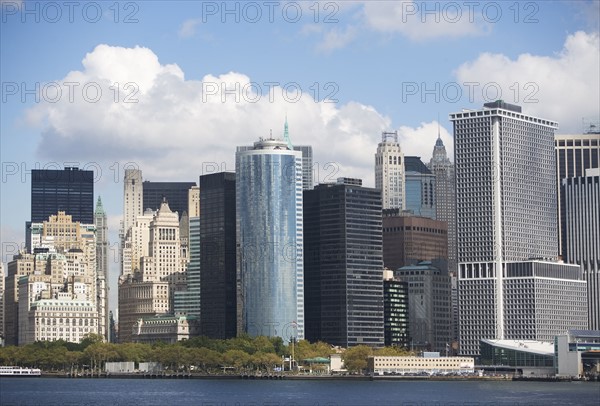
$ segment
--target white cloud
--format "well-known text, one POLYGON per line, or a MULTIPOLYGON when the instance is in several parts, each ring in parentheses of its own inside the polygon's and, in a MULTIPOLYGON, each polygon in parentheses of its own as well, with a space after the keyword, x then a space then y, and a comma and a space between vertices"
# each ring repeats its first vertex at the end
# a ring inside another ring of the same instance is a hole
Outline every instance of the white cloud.
POLYGON ((446 149, 449 158, 453 162, 453 151, 454 145, 452 135, 443 126, 439 125, 437 121, 433 121, 428 123, 421 123, 419 127, 415 128, 405 126, 401 126, 398 130, 399 138, 399 142, 403 150, 404 156, 419 156, 426 165, 432 156, 433 148, 438 137, 438 131, 446 149))
POLYGON ((447 3, 439 2, 432 2, 428 3, 407 1, 365 1, 363 10, 365 23, 373 30, 386 33, 399 33, 414 41, 429 40, 436 38, 474 36, 485 34, 489 27, 460 3, 454 2, 447 3))
POLYGON ((562 50, 552 57, 527 54, 519 55, 514 61, 503 54, 482 53, 476 60, 461 65, 455 73, 459 83, 474 82, 481 84, 474 93, 476 101, 487 101, 482 89, 485 84, 491 84, 502 91, 501 98, 507 102, 521 105, 525 113, 557 121, 560 127, 559 132, 581 132, 581 118, 598 118, 600 107, 600 43, 598 32, 586 33, 580 31, 568 36, 562 50))
POLYGON ((180 27, 178 31, 178 36, 181 38, 188 38, 192 37, 196 33, 196 29, 199 24, 201 23, 201 19, 188 19, 183 22, 180 27))
POLYGON ((36 151, 42 158, 104 161, 137 162, 147 180, 192 180, 202 173, 203 165, 212 162, 233 171, 235 146, 250 145, 260 137, 268 136, 271 129, 275 136, 281 136, 287 113, 292 143, 312 145, 319 174, 317 181, 333 180, 338 176, 362 177, 367 185, 373 185, 373 159, 380 132, 390 128, 390 119, 381 115, 372 107, 353 102, 342 105, 313 100, 308 84, 302 88, 302 95, 292 102, 293 93, 287 93, 280 87, 273 88, 272 99, 251 85, 251 78, 241 73, 206 74, 201 80, 185 80, 184 74, 177 65, 163 65, 149 48, 127 48, 99 45, 84 58, 82 70, 70 72, 56 83, 78 82, 73 103, 66 97, 68 88, 63 87, 63 97, 55 103, 41 102, 27 112, 30 123, 42 128, 42 135, 36 151), (94 103, 80 91, 86 83, 95 83, 101 88, 102 97, 94 103), (140 90, 132 97, 137 103, 126 103, 124 98, 134 90, 140 90), (128 82, 134 83, 136 88, 125 89, 123 85, 128 82), (120 84, 118 98, 115 103, 116 81, 120 84), (338 170, 333 176, 331 161, 338 170))
POLYGON ((357 27, 349 25, 343 29, 334 28, 325 32, 322 40, 317 46, 317 51, 327 53, 344 47, 355 39, 358 33, 357 27))

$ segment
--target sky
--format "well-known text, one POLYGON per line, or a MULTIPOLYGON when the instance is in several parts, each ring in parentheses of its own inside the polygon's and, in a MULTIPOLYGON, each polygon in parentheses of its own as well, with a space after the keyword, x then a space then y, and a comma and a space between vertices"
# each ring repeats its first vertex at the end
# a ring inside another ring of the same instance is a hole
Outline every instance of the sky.
POLYGON ((439 131, 451 159, 453 155, 452 125, 448 118, 449 113, 481 108, 484 103, 499 99, 522 106, 524 113, 559 122, 558 134, 581 133, 586 122, 600 120, 600 78, 599 1, 462 1, 422 2, 400 1, 102 1, 90 2, 68 1, 45 2, 0 0, 0 74, 2 88, 0 110, 0 155, 2 170, 0 188, 0 223, 1 261, 6 265, 24 241, 24 226, 30 215, 31 169, 57 169, 68 165, 95 171, 95 200, 100 195, 108 215, 110 246, 110 309, 116 308, 118 230, 123 210, 123 169, 140 168, 146 181, 197 181, 201 174, 234 169, 235 146, 250 145, 260 137, 281 136, 287 116, 292 144, 313 146, 315 182, 329 182, 340 176, 362 178, 365 186, 374 186, 374 156, 382 131, 397 131, 404 155, 419 156, 428 163, 439 131))

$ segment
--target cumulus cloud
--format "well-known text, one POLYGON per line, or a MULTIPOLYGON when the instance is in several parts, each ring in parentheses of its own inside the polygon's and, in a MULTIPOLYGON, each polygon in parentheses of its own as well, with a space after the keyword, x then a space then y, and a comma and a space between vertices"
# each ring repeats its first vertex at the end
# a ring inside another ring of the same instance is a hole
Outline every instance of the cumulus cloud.
POLYGON ((200 80, 186 80, 183 71, 176 65, 161 64, 150 49, 141 47, 127 48, 100 45, 84 57, 82 70, 69 72, 66 76, 53 82, 63 96, 52 102, 42 95, 43 101, 29 110, 27 116, 31 124, 41 127, 41 140, 36 148, 40 157, 67 160, 76 157, 80 160, 135 162, 144 172, 144 178, 153 180, 196 179, 206 165, 213 162, 228 170, 234 170, 235 146, 250 145, 260 137, 282 136, 284 120, 287 114, 292 142, 299 145, 312 145, 319 174, 317 181, 335 180, 329 172, 333 165, 336 169, 335 176, 361 177, 372 186, 373 157, 380 132, 390 128, 390 119, 377 112, 373 107, 354 102, 342 105, 314 99, 308 85, 304 88, 277 86, 270 89, 239 72, 207 74, 200 80), (331 175, 324 180, 324 173, 331 175))
POLYGON ((419 156, 426 165, 432 156, 434 145, 438 137, 438 133, 443 142, 450 160, 453 161, 453 153, 454 143, 452 135, 442 126, 436 121, 431 122, 422 123, 416 128, 406 126, 402 126, 398 129, 399 141, 405 156, 419 156))
POLYGON ((476 60, 465 63, 454 72, 459 83, 473 82, 480 84, 473 94, 476 101, 484 101, 489 96, 494 98, 498 88, 501 93, 497 98, 501 98, 508 102, 522 105, 524 113, 558 121, 560 128, 559 132, 581 132, 581 118, 592 118, 597 120, 600 109, 600 42, 598 32, 588 33, 579 31, 567 37, 562 50, 553 56, 543 56, 527 54, 520 55, 514 60, 502 54, 483 53, 476 60), (492 84, 487 95, 481 89, 487 84, 492 84))

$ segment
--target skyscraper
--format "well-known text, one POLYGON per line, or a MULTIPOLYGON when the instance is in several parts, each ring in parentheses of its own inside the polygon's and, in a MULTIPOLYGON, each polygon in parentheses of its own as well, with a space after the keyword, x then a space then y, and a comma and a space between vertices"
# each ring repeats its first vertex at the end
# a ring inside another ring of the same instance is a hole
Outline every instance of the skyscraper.
POLYGON ((563 230, 563 234, 566 238, 566 262, 582 265, 584 277, 587 282, 588 306, 588 328, 592 330, 600 330, 600 168, 586 169, 584 176, 563 179, 561 187, 564 205, 562 209, 566 220, 566 226, 563 230))
POLYGON ((49 216, 56 215, 60 210, 72 216, 73 221, 85 224, 93 224, 94 200, 94 173, 90 170, 81 170, 77 168, 67 167, 63 170, 45 169, 32 169, 31 196, 31 222, 38 223, 48 220, 49 216))
POLYGON ((420 157, 407 156, 404 160, 405 178, 405 188, 404 209, 411 211, 414 215, 436 219, 435 183, 436 178, 420 159, 420 157))
POLYGON ((188 205, 190 201, 190 189, 197 186, 195 182, 162 182, 144 181, 142 185, 143 193, 143 208, 146 209, 158 210, 164 200, 168 201, 171 211, 177 213, 180 219, 184 212, 189 212, 188 205))
POLYGON ((413 265, 425 260, 432 261, 445 272, 447 268, 447 240, 448 232, 446 223, 426 217, 411 216, 406 213, 400 213, 398 209, 383 210, 383 256, 384 266, 394 271, 402 266, 413 265))
POLYGON ((405 198, 405 170, 404 155, 398 141, 398 132, 382 132, 382 140, 378 145, 377 151, 375 157, 375 187, 381 191, 383 209, 399 208, 403 211, 406 207, 405 198))
POLYGON ((555 135, 554 141, 556 156, 556 180, 558 196, 558 212, 559 226, 558 230, 559 242, 559 254, 565 257, 567 249, 567 234, 563 231, 566 227, 565 202, 561 187, 563 179, 585 176, 586 169, 599 167, 600 159, 600 133, 596 127, 595 132, 591 132, 584 134, 569 135, 565 134, 555 135))
POLYGON ((408 283, 408 299, 410 335, 412 348, 421 350, 443 352, 451 341, 451 329, 452 325, 451 308, 451 281, 447 273, 432 265, 431 261, 424 261, 417 264, 403 267, 394 272, 394 276, 399 280, 408 283))
POLYGON ((185 290, 185 273, 187 266, 187 260, 181 256, 181 245, 179 235, 180 226, 177 214, 171 211, 167 202, 163 201, 159 209, 154 215, 149 226, 148 255, 141 257, 139 270, 122 276, 119 281, 119 342, 131 341, 134 326, 139 318, 166 314, 173 311, 174 291, 185 290))
POLYGON ((438 138, 435 144, 432 157, 429 163, 428 167, 435 177, 435 190, 434 197, 436 209, 436 219, 447 223, 448 237, 448 271, 455 273, 457 269, 456 260, 456 237, 455 188, 455 179, 454 166, 447 156, 446 149, 442 141, 438 130, 438 138))
MULTIPOLYGON (((476 356, 479 352, 479 340, 483 338, 503 339, 508 335, 514 336, 512 331, 505 331, 505 311, 506 305, 503 271, 506 275, 506 263, 527 261, 533 258, 557 259, 557 245, 555 160, 553 138, 557 123, 523 114, 519 106, 499 101, 485 104, 482 110, 454 113, 449 116, 454 125, 456 178, 457 242, 458 280, 461 354, 476 356)), ((546 274, 577 278, 575 268, 555 263, 559 269, 546 274)), ((546 330, 563 326, 558 321, 546 330)))
POLYGON ((393 271, 388 270, 384 270, 384 342, 386 346, 404 347, 408 348, 410 344, 409 315, 409 299, 408 282, 401 281, 393 277, 393 271))
POLYGON ((202 316, 201 321, 201 329, 202 335, 213 338, 225 339, 237 336, 237 328, 236 232, 236 173, 223 172, 200 176, 200 210, 202 214, 199 224, 200 272, 200 283, 202 316))
POLYGON ((96 273, 97 277, 97 298, 99 319, 101 333, 107 341, 110 339, 109 328, 109 317, 108 294, 109 285, 108 282, 108 232, 107 217, 102 204, 101 197, 98 198, 94 215, 94 224, 96 228, 96 263, 97 269, 96 273))
POLYGON ((285 341, 304 338, 303 232, 302 227, 302 152, 291 150, 286 142, 270 138, 255 142, 253 149, 239 148, 236 154, 236 207, 239 275, 241 283, 242 317, 243 330, 252 336, 263 335, 280 337, 285 341))
POLYGON ((304 229, 306 237, 305 259, 306 337, 310 341, 322 340, 331 344, 346 347, 362 344, 378 347, 384 345, 383 273, 382 248, 381 195, 379 190, 360 186, 361 180, 340 178, 336 184, 320 184, 310 191, 304 191, 304 229))

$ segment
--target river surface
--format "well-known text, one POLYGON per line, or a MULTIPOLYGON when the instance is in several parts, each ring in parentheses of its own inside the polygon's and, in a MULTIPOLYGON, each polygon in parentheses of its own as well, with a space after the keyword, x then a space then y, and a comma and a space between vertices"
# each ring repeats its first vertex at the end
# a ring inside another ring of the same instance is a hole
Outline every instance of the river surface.
POLYGON ((298 405, 323 406, 404 405, 408 406, 427 405, 538 405, 542 406, 558 405, 600 405, 600 383, 580 382, 565 382, 457 381, 450 382, 442 381, 364 381, 234 380, 168 379, 78 379, 55 378, 1 378, 0 383, 0 405, 58 405, 62 406, 77 405, 155 405, 159 406, 180 405, 225 406, 287 406, 298 405))

